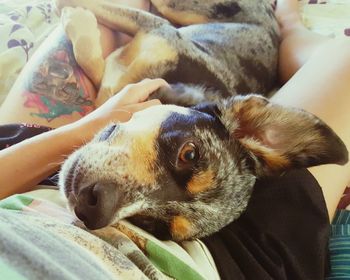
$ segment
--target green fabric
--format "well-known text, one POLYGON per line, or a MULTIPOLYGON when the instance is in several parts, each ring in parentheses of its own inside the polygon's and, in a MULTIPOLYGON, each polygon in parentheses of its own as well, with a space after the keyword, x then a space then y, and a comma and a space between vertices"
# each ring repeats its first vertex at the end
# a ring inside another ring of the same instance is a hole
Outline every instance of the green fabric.
POLYGON ((333 220, 331 227, 331 235, 329 243, 330 256, 331 266, 331 272, 329 277, 327 277, 328 280, 343 279, 350 279, 350 211, 344 210, 338 210, 333 220))
POLYGON ((12 210, 21 210, 26 206, 30 205, 32 203, 33 199, 32 197, 24 195, 14 195, 0 201, 0 208, 12 210))
POLYGON ((0 1, 0 13, 3 14, 10 12, 11 10, 9 7, 3 4, 2 5, 0 1))
POLYGON ((18 273, 6 264, 0 259, 0 279, 6 279, 17 280, 21 280, 25 279, 22 275, 18 274, 18 273))
POLYGON ((147 255, 152 263, 160 270, 165 274, 171 277, 176 279, 187 280, 204 280, 203 276, 198 273, 185 263, 178 258, 172 255, 171 253, 148 239, 146 246, 147 255))

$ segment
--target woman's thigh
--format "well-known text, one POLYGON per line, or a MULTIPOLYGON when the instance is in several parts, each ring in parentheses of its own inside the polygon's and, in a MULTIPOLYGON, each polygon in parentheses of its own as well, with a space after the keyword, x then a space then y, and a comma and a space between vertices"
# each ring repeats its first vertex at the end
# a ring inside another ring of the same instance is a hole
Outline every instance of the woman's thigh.
MULTIPOLYGON (((0 124, 19 123, 29 123, 47 126, 55 128, 76 121, 93 110, 97 91, 91 82, 77 64, 75 60, 70 42, 65 35, 63 30, 59 25, 38 49, 24 68, 12 88, 3 104, 0 108, 0 124)), ((120 45, 124 44, 130 40, 128 36, 111 30, 101 25, 98 26, 101 35, 100 40, 103 56, 107 56, 120 45)), ((136 8, 145 10, 149 10, 149 0, 118 0, 114 3, 124 4, 136 8)))
MULTIPOLYGON (((271 100, 288 106, 292 106, 304 109, 314 114, 320 118, 332 128, 341 138, 350 151, 350 47, 350 41, 342 40, 332 40, 318 49, 305 64, 284 86, 271 100)), ((350 162, 345 166, 327 165, 316 167, 310 169, 311 173, 315 176, 322 188, 330 217, 333 217, 336 207, 346 185, 350 183, 350 162)))
POLYGON ((94 107, 95 90, 76 63, 69 40, 65 36, 64 32, 59 26, 44 42, 35 53, 23 69, 4 102, 0 110, 0 124, 15 123, 23 122, 43 125, 53 127, 57 127, 75 121, 91 111, 94 107))
MULTIPOLYGON (((70 41, 66 36, 61 26, 58 26, 36 51, 29 61, 23 69, 0 109, 0 124, 19 123, 28 123, 48 126, 54 128, 76 121, 90 112, 95 108, 94 104, 96 96, 96 90, 91 82, 76 62, 70 41)), ((114 32, 102 26, 99 26, 101 37, 101 45, 104 56, 107 56, 117 46, 114 32)))

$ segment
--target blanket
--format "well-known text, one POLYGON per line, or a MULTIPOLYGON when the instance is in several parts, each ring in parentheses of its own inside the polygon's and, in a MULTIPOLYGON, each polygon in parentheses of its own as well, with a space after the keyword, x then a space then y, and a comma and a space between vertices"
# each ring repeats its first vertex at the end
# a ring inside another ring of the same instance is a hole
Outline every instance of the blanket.
POLYGON ((214 279, 219 279, 212 259, 196 253, 205 247, 201 241, 184 242, 181 246, 171 241, 162 242, 140 229, 125 221, 99 230, 90 231, 65 208, 65 203, 61 201, 57 190, 46 191, 42 194, 36 192, 29 194, 12 196, 0 202, 0 279, 19 279, 23 277, 30 279, 162 279, 187 279, 191 280, 214 279), (12 277, 3 278, 4 275, 12 277), (185 249, 193 255, 187 253, 185 249))
POLYGON ((0 0, 0 89, 0 104, 1 104, 21 70, 35 51, 50 33, 55 28, 59 22, 59 18, 51 1, 35 0, 28 1, 20 0, 0 0))

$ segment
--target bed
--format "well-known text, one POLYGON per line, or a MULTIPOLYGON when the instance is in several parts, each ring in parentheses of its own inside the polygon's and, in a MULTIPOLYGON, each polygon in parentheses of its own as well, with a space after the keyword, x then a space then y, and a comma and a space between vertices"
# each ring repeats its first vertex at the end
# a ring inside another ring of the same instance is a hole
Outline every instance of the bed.
MULTIPOLYGON (((117 278, 121 277, 125 279, 220 279, 215 264, 204 244, 199 240, 178 244, 170 241, 162 242, 138 228, 124 221, 115 226, 95 232, 93 237, 89 237, 91 242, 82 241, 81 236, 85 234, 79 227, 79 222, 67 211, 58 191, 39 186, 37 191, 11 197, 0 202, 0 208, 10 209, 21 212, 28 218, 28 222, 39 227, 49 227, 56 232, 68 231, 65 225, 73 223, 78 226, 76 230, 66 234, 67 239, 76 243, 77 249, 87 252, 94 258, 99 258, 117 278), (48 223, 39 225, 36 220, 37 215, 45 216, 48 223)), ((60 22, 51 0, 0 0, 0 105, 23 67, 41 43, 60 22)), ((346 0, 302 0, 299 5, 305 25, 316 32, 333 37, 344 36, 350 38, 350 1, 346 0)), ((340 260, 337 256, 339 240, 347 242, 350 230, 347 220, 350 215, 346 209, 350 203, 350 190, 347 188, 339 205, 340 209, 333 224, 333 233, 330 244, 332 264, 335 268, 340 260)), ((334 271, 330 278, 345 275, 347 268, 339 269, 334 271)), ((44 272, 39 270, 36 278, 42 278, 44 272)), ((65 252, 68 259, 70 252, 65 252)), ((16 248, 20 251, 24 248, 16 248)))

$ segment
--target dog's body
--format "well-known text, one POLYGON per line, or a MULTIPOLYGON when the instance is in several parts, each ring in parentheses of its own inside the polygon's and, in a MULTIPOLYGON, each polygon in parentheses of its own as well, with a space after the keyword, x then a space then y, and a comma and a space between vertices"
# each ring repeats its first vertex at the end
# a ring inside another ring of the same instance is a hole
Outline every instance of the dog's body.
MULTIPOLYGON (((96 16, 98 21, 116 30, 123 31, 135 37, 132 41, 112 54, 107 60, 104 74, 92 63, 85 65, 88 58, 78 56, 77 61, 89 76, 96 77, 95 84, 101 83, 97 101, 99 105, 120 90, 127 84, 137 82, 145 78, 163 78, 172 84, 182 83, 174 89, 180 91, 180 95, 167 92, 158 93, 158 98, 168 103, 180 105, 195 105, 208 100, 219 100, 238 94, 246 94, 254 92, 264 94, 271 90, 276 81, 278 49, 279 44, 278 27, 270 0, 256 1, 237 0, 233 1, 212 0, 198 1, 191 1, 157 0, 152 2, 164 16, 183 27, 177 28, 165 19, 149 13, 100 1, 78 0, 68 0, 61 3, 89 8, 96 16), (194 84, 195 90, 188 89, 184 90, 184 86, 189 87, 194 84)), ((84 46, 76 47, 75 53, 86 53, 86 42, 84 46)), ((98 42, 89 42, 89 44, 98 44, 98 42)), ((73 32, 79 34, 79 29, 73 32)))
MULTIPOLYGON (((90 143, 74 153, 63 166, 60 175, 60 186, 69 200, 69 205, 89 228, 99 228, 133 215, 133 221, 156 234, 168 233, 174 240, 181 240, 209 235, 238 218, 247 206, 256 178, 282 172, 291 168, 305 167, 325 163, 344 163, 347 159, 347 151, 340 139, 320 120, 308 113, 271 104, 267 99, 255 95, 231 97, 239 93, 259 92, 266 93, 273 85, 275 79, 278 43, 277 28, 272 9, 267 1, 189 1, 157 0, 151 1, 162 14, 178 24, 199 24, 175 29, 168 21, 151 14, 104 2, 81 1, 63 4, 86 7, 92 10, 101 23, 136 36, 129 44, 116 51, 107 62, 104 77, 98 73, 91 73, 97 83, 102 80, 99 95, 100 103, 127 84, 146 78, 162 77, 173 83, 181 83, 174 86, 172 91, 164 90, 157 93, 162 101, 188 106, 201 103, 197 107, 187 108, 172 105, 158 106, 136 113, 128 123, 113 125, 107 128, 90 143), (207 104, 202 102, 216 100, 217 104, 207 104)), ((88 73, 95 70, 86 66, 84 70, 88 73)))

